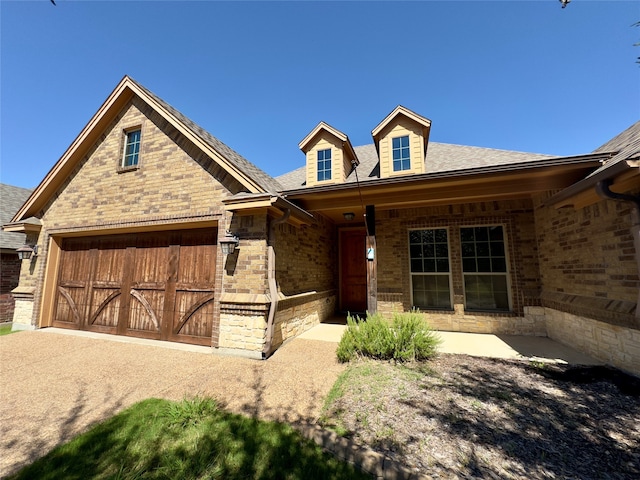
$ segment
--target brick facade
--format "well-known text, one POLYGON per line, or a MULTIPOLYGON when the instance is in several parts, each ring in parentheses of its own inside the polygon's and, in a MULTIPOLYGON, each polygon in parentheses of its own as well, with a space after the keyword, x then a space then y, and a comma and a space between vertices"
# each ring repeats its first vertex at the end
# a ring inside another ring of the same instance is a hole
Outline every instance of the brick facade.
POLYGON ((449 312, 424 312, 428 318, 443 329, 489 333, 528 333, 542 335, 538 320, 534 328, 525 317, 525 308, 540 306, 539 292, 540 292, 534 219, 532 202, 525 200, 512 200, 381 211, 376 213, 376 227, 378 274, 378 310, 384 314, 412 310, 409 259, 408 236, 409 229, 432 228, 447 228, 449 232, 449 246, 451 279, 453 292, 453 310, 449 312), (508 274, 510 286, 511 313, 501 313, 465 312, 459 229, 464 226, 479 226, 484 225, 502 225, 506 236, 505 245, 508 251, 508 274))
POLYGON ((11 291, 18 286, 20 275, 21 262, 15 252, 10 253, 1 253, 0 262, 0 324, 13 321, 13 315, 15 302, 13 297, 11 291))
POLYGON ((568 208, 559 210, 542 205, 544 197, 536 199, 535 213, 539 251, 541 282, 543 286, 542 299, 545 306, 621 326, 640 328, 635 318, 635 312, 640 282, 631 228, 631 211, 629 203, 605 200, 579 210, 568 208))

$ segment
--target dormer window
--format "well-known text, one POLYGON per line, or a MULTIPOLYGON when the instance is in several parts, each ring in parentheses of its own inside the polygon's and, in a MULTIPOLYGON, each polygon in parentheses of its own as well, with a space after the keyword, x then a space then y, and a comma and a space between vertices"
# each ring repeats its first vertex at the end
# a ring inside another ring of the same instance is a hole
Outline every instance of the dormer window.
POLYGON ((322 150, 318 150, 317 155, 317 181, 331 180, 332 176, 331 156, 331 149, 326 149, 322 150))
POLYGON ((402 136, 400 137, 396 137, 392 139, 393 171, 395 172, 407 170, 411 169, 409 141, 409 136, 402 136))

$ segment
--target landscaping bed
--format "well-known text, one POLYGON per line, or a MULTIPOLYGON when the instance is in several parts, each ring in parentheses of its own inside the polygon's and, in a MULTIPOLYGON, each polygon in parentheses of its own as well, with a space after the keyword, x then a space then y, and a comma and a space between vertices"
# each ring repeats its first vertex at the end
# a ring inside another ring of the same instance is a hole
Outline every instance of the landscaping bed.
POLYGON ((401 463, 415 471, 434 478, 621 479, 640 479, 640 380, 608 367, 576 366, 442 354, 429 361, 402 364, 386 361, 361 359, 354 361, 342 375, 327 399, 322 424, 401 463))

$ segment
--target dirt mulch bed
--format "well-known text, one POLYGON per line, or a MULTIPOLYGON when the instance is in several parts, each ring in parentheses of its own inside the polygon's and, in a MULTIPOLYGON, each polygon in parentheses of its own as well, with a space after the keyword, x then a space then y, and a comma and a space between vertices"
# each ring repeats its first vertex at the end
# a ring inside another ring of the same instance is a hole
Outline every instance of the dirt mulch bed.
POLYGON ((433 478, 622 479, 640 479, 640 379, 606 367, 558 365, 442 354, 432 361, 406 366, 363 360, 355 363, 347 372, 348 380, 341 384, 342 396, 335 400, 325 415, 324 422, 359 443, 365 444, 416 471, 433 478))

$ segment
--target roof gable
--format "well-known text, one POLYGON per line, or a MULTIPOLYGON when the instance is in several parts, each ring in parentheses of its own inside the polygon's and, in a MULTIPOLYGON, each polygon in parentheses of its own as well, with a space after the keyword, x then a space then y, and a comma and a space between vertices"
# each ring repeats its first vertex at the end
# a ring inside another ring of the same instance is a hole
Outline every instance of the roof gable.
POLYGON ((141 99, 195 145, 214 160, 250 193, 274 192, 281 189, 280 185, 271 177, 200 127, 155 95, 126 75, 116 87, 91 119, 34 191, 32 195, 13 218, 14 222, 37 214, 82 158, 83 152, 93 144, 102 132, 119 113, 124 106, 136 96, 141 99))

